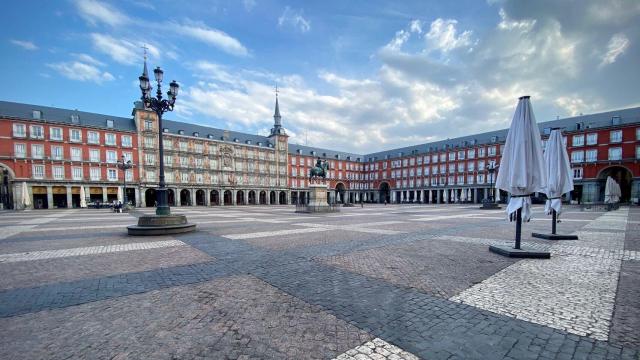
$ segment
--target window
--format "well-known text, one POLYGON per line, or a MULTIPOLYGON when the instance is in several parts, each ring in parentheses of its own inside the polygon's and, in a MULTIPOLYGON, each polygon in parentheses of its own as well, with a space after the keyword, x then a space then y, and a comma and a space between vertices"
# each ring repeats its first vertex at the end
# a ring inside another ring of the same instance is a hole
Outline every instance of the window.
POLYGON ((572 138, 572 146, 583 146, 584 144, 584 135, 574 135, 572 138))
POLYGON ((99 144, 100 142, 99 137, 99 133, 94 131, 88 131, 87 136, 87 142, 90 144, 99 144))
POLYGON ((26 156, 26 145, 24 144, 20 144, 16 143, 15 145, 14 143, 14 156, 17 158, 25 158, 26 156))
POLYGON ((77 129, 71 129, 70 132, 70 141, 73 142, 81 142, 82 140, 82 135, 81 130, 77 129))
POLYGON ((458 160, 464 160, 465 158, 465 151, 458 151, 458 160))
POLYGON ((73 180, 82 180, 83 178, 83 168, 81 167, 73 167, 72 170, 72 176, 73 180))
POLYGON ((474 161, 470 161, 469 163, 468 161, 468 171, 475 171, 475 163, 474 161))
POLYGON ((33 110, 32 113, 32 118, 35 119, 41 119, 42 117, 42 111, 38 110, 33 110))
MULTIPOLYGON (((153 148, 154 146, 154 138, 150 137, 145 137, 144 140, 144 147, 147 148, 153 148)), ((170 146, 166 148, 170 149, 172 147, 170 146)), ((165 144, 163 141, 163 148, 165 144)), ((167 142, 167 144, 169 143, 171 142, 167 142)))
POLYGON ((597 160, 597 149, 590 149, 586 150, 586 162, 596 162, 597 160))
POLYGON ((100 162, 100 150, 98 149, 90 149, 90 161, 93 162, 100 162))
POLYGON ((133 181, 133 171, 131 169, 127 169, 129 170, 126 170, 125 175, 126 177, 126 181, 133 181))
POLYGON ((180 166, 183 167, 188 167, 188 158, 185 156, 181 156, 180 159, 180 166))
POLYGON ((43 139, 44 137, 44 131, 42 126, 38 125, 31 125, 30 128, 30 137, 36 139, 43 139))
POLYGON ((149 171, 146 171, 146 180, 150 182, 151 182, 155 181, 156 177, 155 171, 151 170, 147 170, 149 171))
POLYGON ((636 146, 636 159, 640 159, 640 146, 636 146))
POLYGON ((437 163, 438 161, 438 155, 432 155, 432 161, 433 163, 437 163))
POLYGON ((614 148, 609 148, 608 157, 609 160, 621 160, 622 158, 622 148, 618 147, 612 147, 614 148))
POLYGON ((95 181, 101 179, 101 169, 99 168, 93 167, 91 168, 90 169, 90 179, 95 181))
POLYGON ((464 172, 465 170, 465 164, 463 161, 462 163, 458 163, 458 169, 457 167, 458 172, 464 172))
POLYGON ((479 160, 478 163, 478 171, 484 171, 485 169, 485 160, 479 160))
POLYGON ((598 133, 591 133, 586 135, 586 144, 589 145, 593 145, 597 144, 598 133))
POLYGON ((474 182, 474 175, 468 175, 467 178, 467 184, 473 184, 474 182))
POLYGON ((132 147, 132 137, 129 135, 122 135, 121 138, 121 143, 122 147, 132 147))
POLYGON ((485 155, 485 149, 486 148, 482 147, 478 149, 478 157, 484 157, 485 155))
POLYGON ((203 152, 203 144, 199 143, 195 143, 194 146, 194 151, 199 154, 202 154, 203 152))
POLYGON ((107 118, 106 123, 107 128, 113 128, 114 126, 114 121, 110 119, 108 119, 107 118))
POLYGON ((195 158, 195 164, 196 168, 202 168, 203 166, 203 159, 201 158, 195 158))
POLYGON ((106 162, 109 163, 116 163, 117 161, 117 155, 116 151, 110 150, 109 149, 106 153, 106 162))
POLYGON ((53 166, 52 170, 53 174, 53 178, 56 180, 60 180, 64 179, 64 167, 62 166, 53 166))
POLYGON ((153 121, 151 120, 145 120, 144 123, 144 130, 150 131, 153 130, 153 121))
POLYGON ((488 148, 488 155, 491 156, 495 156, 496 154, 496 147, 494 146, 492 146, 488 148))
POLYGON ((145 156, 145 164, 148 165, 155 165, 156 159, 155 154, 151 153, 146 153, 145 156))
POLYGON ((203 175, 204 174, 196 174, 196 182, 200 184, 202 184, 204 182, 203 175))
POLYGON ((63 158, 63 147, 61 146, 51 146, 51 155, 52 159, 57 160, 62 160, 63 158))
POLYGON ((616 130, 614 131, 610 131, 610 142, 613 143, 618 143, 622 141, 622 130, 616 130))
POLYGON ((70 117, 73 124, 79 124, 80 118, 79 120, 79 115, 75 114, 71 115, 70 117))
POLYGON ((181 181, 184 183, 188 183, 189 181, 189 173, 185 172, 182 172, 181 175, 181 181))
POLYGON ((188 143, 185 141, 180 141, 179 144, 179 150, 182 151, 187 151, 188 147, 188 143))
POLYGON ((107 177, 108 181, 117 181, 117 170, 115 169, 107 169, 107 177))
POLYGON ((23 124, 13 124, 13 136, 15 137, 19 137, 23 138, 26 137, 26 126, 23 124))
POLYGON ((31 157, 35 159, 43 159, 44 155, 44 150, 43 145, 37 144, 32 144, 31 149, 32 156, 31 157))
POLYGON ((581 151, 573 151, 571 154, 571 162, 574 163, 579 163, 584 161, 584 151, 580 150, 581 151))
POLYGON ((449 152, 448 157, 449 161, 453 161, 455 160, 455 156, 456 156, 455 152, 449 152))
POLYGON ((50 130, 50 140, 54 140, 59 141, 63 140, 62 129, 60 128, 55 127, 51 127, 50 130))
POLYGON ((477 177, 477 183, 480 184, 484 184, 485 180, 485 175, 483 174, 478 174, 477 177))
POLYGON ((115 146, 116 144, 116 135, 112 133, 106 133, 105 136, 105 144, 108 145, 115 146))
POLYGON ((636 140, 640 140, 640 128, 636 128, 636 140))
POLYGON ((44 177, 44 165, 33 165, 33 177, 36 179, 43 179, 44 177))
POLYGON ((471 159, 475 158, 475 149, 469 149, 468 152, 468 159, 471 159))
POLYGON ((573 179, 582 179, 583 175, 583 169, 581 168, 574 168, 573 171, 573 179))

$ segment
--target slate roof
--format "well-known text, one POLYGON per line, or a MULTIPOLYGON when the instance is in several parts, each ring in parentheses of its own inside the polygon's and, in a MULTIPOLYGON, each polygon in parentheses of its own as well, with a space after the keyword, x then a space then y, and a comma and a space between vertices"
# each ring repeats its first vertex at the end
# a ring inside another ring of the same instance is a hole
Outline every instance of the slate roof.
MULTIPOLYGON (((462 147, 475 143, 480 144, 491 143, 494 136, 497 143, 504 142, 508 129, 493 131, 399 148, 367 154, 358 154, 322 148, 289 143, 288 152, 293 155, 300 154, 310 156, 314 150, 316 156, 329 159, 347 159, 365 161, 381 160, 387 157, 391 159, 414 154, 422 154, 430 152, 443 150, 447 145, 451 148, 462 147)), ((4 101, 0 101, 0 117, 27 119, 52 123, 73 124, 71 115, 79 115, 79 126, 87 126, 105 129, 112 129, 124 131, 136 131, 135 124, 132 117, 121 117, 60 108, 4 101), (33 110, 38 110, 42 112, 42 119, 33 119, 33 110), (114 128, 108 128, 105 120, 114 120, 114 128)), ((635 123, 640 123, 640 107, 636 107, 593 114, 585 115, 537 123, 543 135, 546 128, 559 127, 567 131, 575 131, 578 123, 585 128, 599 128, 611 126, 613 117, 619 117, 619 125, 635 123)), ((208 138, 210 134, 214 140, 222 140, 226 130, 193 124, 164 119, 163 126, 168 129, 169 133, 178 134, 179 130, 183 130, 185 136, 193 136, 196 131, 201 138, 208 138)), ((265 147, 272 143, 268 137, 227 130, 228 141, 246 144, 248 140, 252 145, 256 145, 260 142, 265 147)))
MULTIPOLYGON (((486 144, 491 143, 492 138, 496 136, 496 142, 500 143, 505 141, 508 132, 508 128, 499 130, 465 136, 416 145, 367 154, 363 155, 364 161, 376 160, 383 160, 387 155, 389 159, 410 155, 413 153, 417 154, 443 150, 447 145, 451 148, 460 147, 464 147, 465 141, 471 146, 475 140, 477 144, 486 144)), ((613 117, 619 117, 619 125, 635 123, 640 123, 640 107, 631 108, 578 116, 543 122, 538 122, 540 132, 544 137, 545 129, 557 127, 561 128, 565 131, 576 131, 579 122, 583 129, 587 127, 594 128, 599 128, 611 126, 613 117)))
POLYGON ((0 116, 12 118, 27 119, 52 123, 57 123, 75 125, 72 121, 71 115, 79 115, 79 126, 87 126, 105 129, 112 129, 124 131, 136 131, 135 123, 132 117, 127 118, 68 109, 12 102, 0 101, 0 116), (33 111, 37 110, 42 112, 41 119, 33 119, 33 111), (113 128, 107 128, 107 120, 113 120, 114 124, 113 128))

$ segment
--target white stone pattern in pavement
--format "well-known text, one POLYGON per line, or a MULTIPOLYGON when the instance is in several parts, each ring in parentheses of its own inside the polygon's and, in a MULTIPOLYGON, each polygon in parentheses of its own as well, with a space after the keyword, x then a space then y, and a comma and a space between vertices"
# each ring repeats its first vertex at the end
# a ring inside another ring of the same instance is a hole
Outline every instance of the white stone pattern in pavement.
POLYGON ((19 253, 5 254, 0 254, 0 263, 8 263, 39 260, 77 256, 102 254, 129 251, 161 248, 187 245, 180 240, 169 240, 167 241, 160 241, 122 244, 84 247, 56 250, 48 250, 19 253))
POLYGON ((402 231, 370 228, 373 226, 380 226, 398 224, 404 223, 404 221, 382 221, 377 222, 343 225, 334 225, 310 223, 295 223, 290 225, 297 226, 303 226, 304 228, 297 229, 279 230, 259 232, 249 233, 233 234, 221 235, 224 237, 235 240, 277 236, 296 234, 318 232, 340 230, 359 232, 391 235, 405 233, 402 231))
MULTIPOLYGON (((610 323, 613 312, 621 261, 640 259, 640 253, 636 251, 625 251, 617 233, 594 231, 586 231, 586 225, 580 233, 585 236, 576 241, 563 241, 549 245, 537 243, 526 243, 528 247, 550 250, 552 256, 550 260, 522 260, 504 269, 478 284, 449 299, 486 310, 559 329, 582 336, 587 336, 600 340, 608 340, 610 323)), ((626 211, 612 214, 606 214, 592 221, 589 228, 615 230, 626 229, 626 211)), ((494 240, 441 236, 437 239, 490 244, 512 244, 514 243, 494 240)))
POLYGON ((374 340, 367 342, 336 357, 332 360, 419 360, 418 357, 395 346, 386 342, 379 338, 374 339, 374 340))

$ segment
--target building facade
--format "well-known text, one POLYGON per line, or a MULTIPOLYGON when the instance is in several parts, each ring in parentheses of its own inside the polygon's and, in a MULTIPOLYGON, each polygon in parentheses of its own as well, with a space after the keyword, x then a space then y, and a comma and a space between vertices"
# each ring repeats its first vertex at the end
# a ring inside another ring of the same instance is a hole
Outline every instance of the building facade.
MULTIPOLYGON (((319 158, 329 162, 328 189, 330 201, 345 203, 373 202, 384 203, 423 203, 480 202, 488 197, 497 173, 489 173, 490 164, 499 164, 507 129, 368 154, 356 154, 289 143, 282 121, 276 96, 273 128, 268 136, 253 135, 163 119, 162 130, 155 113, 136 103, 131 117, 120 117, 26 104, 0 102, 0 200, 3 208, 23 208, 27 197, 27 206, 37 208, 80 207, 82 193, 87 203, 112 202, 125 192, 131 203, 141 207, 154 206, 159 174, 158 135, 163 133, 165 176, 171 206, 204 206, 294 204, 307 202, 310 169, 319 158), (116 165, 123 156, 135 165, 125 174, 116 165), (126 176, 127 188, 122 188, 126 176)), ((623 201, 637 201, 640 195, 640 108, 632 108, 539 123, 544 145, 551 128, 562 127, 573 170, 575 187, 569 198, 575 202, 598 202, 603 200, 605 179, 610 175, 621 185, 623 201)), ((505 200, 507 193, 495 194, 505 200)))

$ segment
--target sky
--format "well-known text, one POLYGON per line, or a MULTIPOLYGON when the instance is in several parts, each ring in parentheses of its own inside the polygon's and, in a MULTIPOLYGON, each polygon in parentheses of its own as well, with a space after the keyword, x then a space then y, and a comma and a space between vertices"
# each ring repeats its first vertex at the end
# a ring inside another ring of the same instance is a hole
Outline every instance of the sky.
POLYGON ((289 142, 359 153, 367 153, 504 128, 509 126, 519 96, 530 95, 538 122, 579 115, 639 106, 640 0, 443 1, 420 0, 414 1, 280 1, 276 0, 192 1, 135 0, 127 1, 71 0, 47 1, 22 0, 5 3, 0 19, 5 28, 0 38, 0 76, 7 86, 0 94, 0 99, 128 117, 140 93, 137 78, 142 72, 143 46, 148 48, 148 67, 160 66, 165 72, 165 85, 174 78, 181 86, 175 109, 164 118, 266 136, 272 125, 276 85, 278 89, 283 124, 291 138, 289 142))

